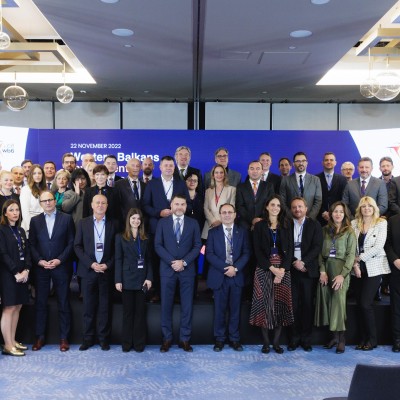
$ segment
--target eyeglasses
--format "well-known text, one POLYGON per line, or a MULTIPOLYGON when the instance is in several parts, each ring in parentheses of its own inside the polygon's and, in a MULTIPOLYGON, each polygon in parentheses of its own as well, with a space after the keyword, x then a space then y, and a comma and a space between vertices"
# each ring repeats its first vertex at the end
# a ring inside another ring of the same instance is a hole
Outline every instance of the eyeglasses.
POLYGON ((55 198, 51 199, 40 200, 40 203, 50 203, 56 199, 53 199, 55 198))
POLYGON ((188 182, 193 183, 198 183, 198 180, 196 179, 187 179, 188 182))
POLYGON ((354 169, 352 168, 342 168, 342 171, 354 171, 354 169))
POLYGON ((220 158, 226 158, 229 156, 226 154, 224 155, 218 155, 215 157, 220 158))
POLYGON ((307 160, 305 159, 303 160, 298 160, 294 161, 294 163, 299 164, 307 163, 307 160))
POLYGON ((230 215, 236 213, 233 211, 224 211, 219 214, 223 215, 230 215))

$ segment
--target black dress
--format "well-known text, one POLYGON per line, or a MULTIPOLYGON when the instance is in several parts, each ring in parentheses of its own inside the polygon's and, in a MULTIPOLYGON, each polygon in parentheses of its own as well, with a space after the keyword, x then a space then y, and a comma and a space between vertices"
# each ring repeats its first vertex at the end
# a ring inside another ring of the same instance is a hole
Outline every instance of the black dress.
POLYGON ((0 288, 1 302, 3 306, 11 306, 29 303, 28 283, 16 283, 15 274, 31 268, 31 261, 28 241, 26 239, 25 231, 19 227, 11 227, 8 225, 0 225, 0 288))

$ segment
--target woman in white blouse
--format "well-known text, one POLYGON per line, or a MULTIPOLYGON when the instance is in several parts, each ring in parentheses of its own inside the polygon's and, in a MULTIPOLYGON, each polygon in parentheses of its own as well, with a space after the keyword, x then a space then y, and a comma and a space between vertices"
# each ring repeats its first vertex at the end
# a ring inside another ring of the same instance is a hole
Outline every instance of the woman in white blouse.
POLYGON ((384 247, 387 235, 387 221, 379 216, 379 209, 374 199, 368 196, 361 198, 355 214, 355 218, 352 222, 352 226, 355 232, 357 239, 357 250, 353 268, 354 280, 354 287, 358 309, 359 326, 358 329, 361 339, 356 347, 357 350, 371 351, 377 346, 377 333, 373 305, 374 297, 380 284, 382 275, 390 273, 390 270, 384 247))
POLYGON ((218 164, 213 167, 211 174, 211 182, 210 187, 205 191, 204 210, 206 219, 202 234, 202 239, 208 239, 208 230, 221 224, 219 209, 221 205, 229 203, 235 206, 236 188, 232 186, 229 186, 227 173, 224 167, 218 164))
POLYGON ((33 216, 40 214, 43 210, 40 205, 39 198, 41 192, 47 189, 46 180, 43 169, 39 164, 34 164, 31 168, 27 180, 28 184, 22 187, 20 195, 20 199, 22 218, 21 226, 25 231, 28 237, 30 221, 33 216))

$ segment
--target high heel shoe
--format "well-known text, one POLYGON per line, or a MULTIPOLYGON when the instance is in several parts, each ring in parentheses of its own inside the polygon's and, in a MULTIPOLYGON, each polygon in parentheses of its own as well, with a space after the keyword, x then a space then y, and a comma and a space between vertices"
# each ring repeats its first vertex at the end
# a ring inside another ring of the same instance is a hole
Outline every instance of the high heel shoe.
POLYGON ((339 354, 343 354, 345 351, 345 336, 344 331, 340 332, 339 333, 339 341, 336 348, 336 353, 339 354))
POLYGON ((284 353, 284 349, 278 345, 273 345, 273 347, 272 347, 274 351, 278 354, 280 354, 284 353))
POLYGON ((3 347, 2 353, 3 355, 18 356, 25 356, 25 353, 23 351, 19 350, 14 347, 10 348, 12 349, 8 349, 5 347, 3 347))
POLYGON ((262 347, 261 351, 263 354, 267 354, 270 353, 270 346, 266 344, 265 343, 262 347))
POLYGON ((335 332, 334 336, 327 344, 323 345, 323 348, 326 349, 331 349, 338 344, 338 334, 335 332))

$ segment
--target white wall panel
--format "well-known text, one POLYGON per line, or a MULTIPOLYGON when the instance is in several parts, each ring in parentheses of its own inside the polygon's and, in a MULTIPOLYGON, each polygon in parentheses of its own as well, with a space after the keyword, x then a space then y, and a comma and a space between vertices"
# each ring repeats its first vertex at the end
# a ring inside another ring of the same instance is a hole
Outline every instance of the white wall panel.
POLYGON ((272 105, 272 129, 277 130, 337 130, 337 104, 297 104, 277 103, 272 105))
POLYGON ((123 129, 173 129, 186 130, 188 127, 188 103, 144 103, 136 102, 134 103, 123 103, 123 129))
POLYGON ((24 110, 18 111, 10 111, 3 102, 0 102, 0 125, 5 126, 20 127, 49 129, 53 128, 52 102, 35 102, 31 101, 24 110))
POLYGON ((55 129, 120 129, 120 103, 98 103, 74 102, 67 104, 62 104, 56 101, 55 106, 55 129))
POLYGON ((233 103, 214 102, 205 104, 205 130, 270 130, 270 104, 266 103, 233 103))
POLYGON ((340 104, 339 108, 340 112, 340 120, 339 122, 340 130, 362 130, 379 129, 400 128, 400 104, 383 104, 340 104))

